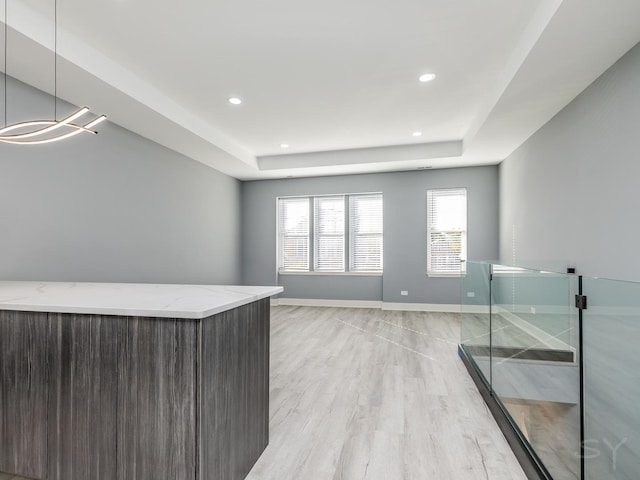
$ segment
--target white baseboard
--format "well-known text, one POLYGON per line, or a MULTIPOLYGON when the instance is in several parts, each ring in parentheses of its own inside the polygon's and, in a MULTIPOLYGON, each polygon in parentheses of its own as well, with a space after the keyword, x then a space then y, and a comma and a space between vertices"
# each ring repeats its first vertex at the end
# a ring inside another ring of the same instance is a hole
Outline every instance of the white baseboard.
POLYGON ((411 303, 401 303, 374 301, 358 300, 309 299, 291 298, 278 298, 271 300, 271 306, 304 306, 327 307, 358 308, 372 308, 386 310, 415 311, 430 312, 449 312, 460 313, 460 305, 452 304, 433 304, 411 303))
POLYGON ((280 298, 278 299, 272 299, 272 305, 301 306, 328 307, 357 308, 375 308, 380 309, 382 302, 378 301, 352 300, 313 299, 287 298, 280 298))
POLYGON ((462 313, 477 314, 483 314, 490 315, 490 307, 487 305, 460 305, 458 310, 462 313))

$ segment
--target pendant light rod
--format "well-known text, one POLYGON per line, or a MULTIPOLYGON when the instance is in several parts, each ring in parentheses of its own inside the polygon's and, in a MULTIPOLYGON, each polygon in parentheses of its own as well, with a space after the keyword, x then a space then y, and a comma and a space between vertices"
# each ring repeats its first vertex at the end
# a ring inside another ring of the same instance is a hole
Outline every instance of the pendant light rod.
POLYGON ((4 103, 4 127, 0 129, 0 142, 24 145, 33 145, 50 143, 72 137, 84 132, 94 134, 98 133, 93 127, 107 119, 106 115, 100 115, 89 121, 83 120, 84 123, 77 124, 73 122, 90 113, 89 107, 83 107, 58 122, 57 117, 57 109, 58 97, 57 90, 58 55, 57 51, 58 37, 58 0, 54 0, 54 46, 53 50, 54 56, 54 112, 53 120, 31 120, 8 125, 7 114, 7 55, 8 23, 7 18, 8 6, 8 0, 5 0, 4 5, 4 103), (17 130, 19 133, 9 133, 17 130))
MULTIPOLYGON (((0 141, 5 143, 25 145, 33 145, 50 143, 72 137, 80 133, 85 132, 96 134, 99 132, 90 130, 90 128, 105 120, 107 116, 103 115, 98 117, 92 121, 82 126, 72 124, 68 124, 68 126, 74 129, 67 133, 53 137, 37 140, 22 140, 12 139, 5 137, 0 137, 0 141)), ((49 123, 53 121, 35 121, 38 122, 45 122, 49 123)))
POLYGON ((82 109, 60 121, 48 120, 38 120, 23 122, 11 125, 0 130, 0 142, 16 144, 38 144, 49 143, 71 137, 83 132, 95 134, 99 133, 90 129, 107 119, 105 115, 101 115, 82 125, 71 123, 74 119, 80 118, 90 111, 87 107, 83 107, 82 109), (44 127, 24 133, 9 135, 4 135, 8 132, 18 129, 44 125, 44 127), (53 136, 42 138, 44 135, 63 127, 66 127, 67 133, 61 132, 53 136), (41 137, 34 140, 25 140, 33 137, 41 137))
POLYGON ((8 125, 7 124, 7 52, 8 30, 8 0, 4 0, 4 66, 3 70, 4 74, 4 126, 8 125))
POLYGON ((54 120, 57 120, 57 81, 58 59, 57 51, 58 33, 57 21, 58 9, 58 0, 54 0, 54 116, 54 120))
MULTIPOLYGON (((26 138, 51 132, 52 131, 65 125, 82 116, 89 111, 89 107, 84 107, 73 114, 58 122, 53 121, 51 126, 37 130, 31 132, 13 135, 14 138, 26 138)), ((3 137, 6 132, 20 128, 30 126, 35 126, 35 124, 41 124, 48 121, 32 121, 28 122, 24 122, 0 129, 0 137, 3 137)))

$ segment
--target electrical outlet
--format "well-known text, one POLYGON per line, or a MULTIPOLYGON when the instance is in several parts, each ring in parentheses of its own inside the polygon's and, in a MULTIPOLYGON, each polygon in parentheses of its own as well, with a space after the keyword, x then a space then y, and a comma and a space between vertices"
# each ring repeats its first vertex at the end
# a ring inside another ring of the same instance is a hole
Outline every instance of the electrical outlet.
POLYGON ((401 293, 402 296, 406 296, 408 295, 408 291, 404 290, 402 290, 401 293))
POLYGON ((475 292, 467 292, 467 296, 471 298, 474 298, 475 296, 475 292))

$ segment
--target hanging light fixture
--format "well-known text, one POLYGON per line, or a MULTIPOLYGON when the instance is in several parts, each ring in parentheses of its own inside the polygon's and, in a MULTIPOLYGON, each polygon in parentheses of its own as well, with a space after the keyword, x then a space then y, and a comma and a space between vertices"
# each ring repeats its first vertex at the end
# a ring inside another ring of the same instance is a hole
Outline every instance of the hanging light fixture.
POLYGON ((5 124, 4 128, 0 128, 0 142, 25 145, 45 144, 69 138, 84 132, 95 134, 98 132, 91 129, 106 119, 106 115, 101 115, 89 120, 90 109, 86 106, 61 120, 57 120, 57 23, 57 0, 54 0, 54 120, 33 120, 7 125, 7 45, 8 33, 7 8, 8 0, 5 0, 4 7, 4 116, 5 124), (85 117, 83 121, 78 121, 83 117, 85 117))

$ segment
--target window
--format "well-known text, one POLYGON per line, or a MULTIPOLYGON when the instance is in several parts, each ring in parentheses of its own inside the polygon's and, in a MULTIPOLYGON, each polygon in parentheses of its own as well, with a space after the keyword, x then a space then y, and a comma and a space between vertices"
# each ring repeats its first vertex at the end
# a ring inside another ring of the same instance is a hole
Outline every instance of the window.
POLYGON ((309 206, 309 198, 288 198, 286 199, 279 199, 278 204, 279 209, 278 212, 279 222, 278 226, 279 236, 279 264, 282 269, 289 271, 309 271, 309 227, 310 223, 309 206))
POLYGON ((351 194, 349 195, 333 195, 278 198, 278 271, 289 273, 304 272, 333 273, 382 273, 383 251, 383 200, 381 194, 351 194))
POLYGON ((467 205, 465 188, 454 188, 452 189, 436 189, 427 191, 427 275, 432 276, 455 276, 465 272, 467 229, 467 205))
POLYGON ((350 271, 371 271, 382 270, 383 222, 382 195, 360 195, 349 197, 350 219, 350 271))
POLYGON ((344 271, 345 261, 345 231, 344 196, 328 196, 326 197, 316 197, 313 199, 314 205, 314 271, 344 271))

